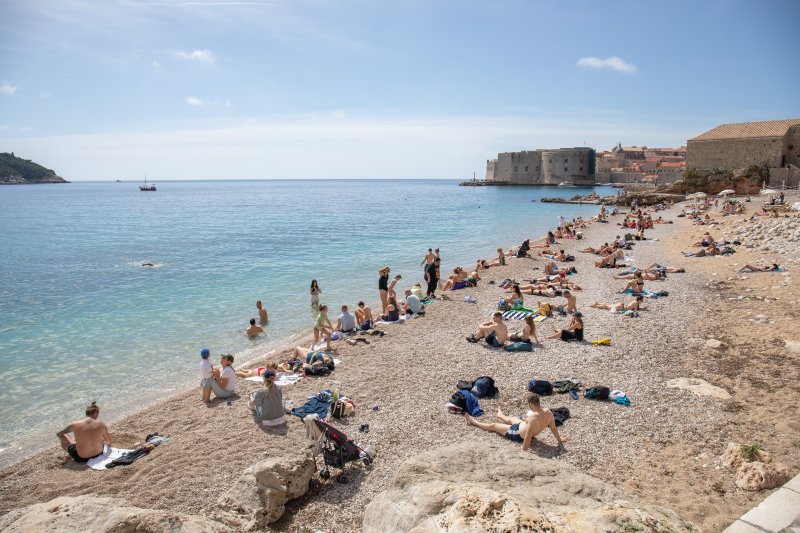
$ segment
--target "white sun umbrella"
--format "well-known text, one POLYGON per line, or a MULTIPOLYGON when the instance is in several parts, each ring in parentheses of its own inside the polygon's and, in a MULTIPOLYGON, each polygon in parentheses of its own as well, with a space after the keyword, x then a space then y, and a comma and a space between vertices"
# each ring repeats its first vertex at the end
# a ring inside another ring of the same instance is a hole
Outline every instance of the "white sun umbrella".
POLYGON ((771 189, 763 189, 759 192, 764 195, 777 194, 778 192, 778 191, 771 189))
POLYGON ((717 194, 717 196, 723 196, 734 195, 736 190, 726 189, 717 194))
POLYGON ((697 192, 686 196, 687 199, 693 199, 691 200, 705 198, 707 195, 705 193, 701 192, 697 192))

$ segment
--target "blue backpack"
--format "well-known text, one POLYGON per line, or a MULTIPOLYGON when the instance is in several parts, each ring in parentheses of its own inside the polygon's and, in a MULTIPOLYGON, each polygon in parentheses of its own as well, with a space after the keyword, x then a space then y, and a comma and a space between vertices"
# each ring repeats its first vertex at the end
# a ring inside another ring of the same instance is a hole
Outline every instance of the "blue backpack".
POLYGON ((529 381, 528 386, 528 390, 537 394, 542 395, 553 395, 553 388, 552 384, 548 381, 544 380, 538 380, 534 379, 529 381))
POLYGON ((493 378, 487 376, 483 376, 476 379, 472 388, 471 393, 478 398, 494 397, 499 391, 496 387, 493 378))

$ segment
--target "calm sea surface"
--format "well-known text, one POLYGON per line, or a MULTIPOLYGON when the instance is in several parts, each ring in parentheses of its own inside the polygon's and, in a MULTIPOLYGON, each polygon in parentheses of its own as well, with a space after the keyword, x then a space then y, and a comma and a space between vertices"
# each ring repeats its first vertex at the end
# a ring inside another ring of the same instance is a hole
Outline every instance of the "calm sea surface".
POLYGON ((231 352, 244 362, 256 347, 265 349, 311 329, 309 280, 317 279, 333 316, 344 302, 353 308, 358 300, 378 301, 377 269, 385 264, 403 276, 399 290, 423 279, 420 263, 428 247, 441 247, 444 274, 457 265, 472 266, 478 257, 494 257, 495 248, 538 236, 557 224, 557 216, 592 216, 597 207, 533 203, 542 196, 572 196, 592 189, 458 187, 455 181, 394 180, 158 182, 158 193, 140 192, 136 183, 83 183, 0 187, 0 387, 5 399, 0 405, 0 463, 47 442, 56 443, 54 433, 71 420, 82 416, 85 404, 97 399, 107 420, 198 382, 199 348, 209 346, 214 354, 231 352), (250 317, 256 317, 255 300, 262 299, 271 318, 265 336, 251 341, 242 334, 250 317), (141 268, 142 261, 155 264, 154 268, 141 268))

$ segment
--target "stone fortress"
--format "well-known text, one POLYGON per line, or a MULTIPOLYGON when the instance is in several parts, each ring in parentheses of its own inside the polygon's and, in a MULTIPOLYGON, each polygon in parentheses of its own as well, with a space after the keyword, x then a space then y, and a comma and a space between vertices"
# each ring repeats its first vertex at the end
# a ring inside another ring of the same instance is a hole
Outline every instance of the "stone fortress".
POLYGON ((717 169, 726 170, 745 168, 753 165, 768 168, 770 173, 770 184, 774 186, 784 185, 796 187, 800 178, 800 118, 780 120, 724 124, 688 140, 688 148, 686 164, 687 168, 702 171, 709 171, 717 169))
POLYGON ((486 179, 486 184, 507 185, 558 185, 562 183, 572 185, 595 185, 595 150, 587 147, 577 147, 576 148, 542 149, 528 151, 499 153, 497 159, 487 160, 486 179))

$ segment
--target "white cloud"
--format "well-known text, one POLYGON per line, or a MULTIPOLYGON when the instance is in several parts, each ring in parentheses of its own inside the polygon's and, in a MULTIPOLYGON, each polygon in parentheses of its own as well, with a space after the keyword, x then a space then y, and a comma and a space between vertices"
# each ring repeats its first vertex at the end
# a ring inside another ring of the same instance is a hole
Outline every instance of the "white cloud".
POLYGON ((183 59, 202 62, 207 63, 215 63, 215 56, 211 50, 203 49, 205 50, 194 50, 190 52, 179 51, 175 53, 176 57, 183 59))
POLYGON ((187 104, 194 106, 202 106, 206 104, 206 103, 207 102, 202 99, 195 97, 190 96, 185 99, 187 104))
POLYGON ((157 69, 162 69, 162 65, 157 61, 155 60, 153 61, 152 62, 152 66, 157 69))
POLYGON ((191 96, 185 99, 186 103, 193 106, 208 106, 212 107, 217 106, 221 106, 229 109, 233 107, 233 105, 229 99, 227 99, 221 102, 220 101, 203 99, 197 97, 191 96))
POLYGON ((2 85, 0 85, 0 93, 8 95, 14 95, 18 88, 18 86, 13 85, 8 82, 9 81, 4 81, 2 85))
POLYGON ((629 63, 616 56, 611 56, 604 59, 593 57, 588 57, 580 58, 577 62, 577 66, 586 68, 614 70, 615 71, 627 74, 633 74, 637 72, 637 67, 635 64, 629 63))

